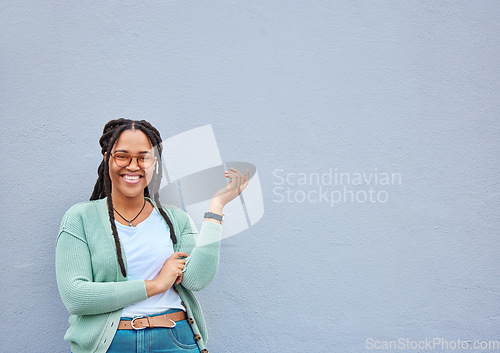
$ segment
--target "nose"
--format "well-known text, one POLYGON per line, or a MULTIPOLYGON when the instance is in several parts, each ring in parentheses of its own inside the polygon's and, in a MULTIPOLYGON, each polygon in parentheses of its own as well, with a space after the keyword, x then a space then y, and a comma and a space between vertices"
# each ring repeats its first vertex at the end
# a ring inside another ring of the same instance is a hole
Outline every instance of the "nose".
POLYGON ((127 167, 127 169, 135 171, 140 169, 140 167, 138 161, 138 157, 132 157, 130 163, 127 167))

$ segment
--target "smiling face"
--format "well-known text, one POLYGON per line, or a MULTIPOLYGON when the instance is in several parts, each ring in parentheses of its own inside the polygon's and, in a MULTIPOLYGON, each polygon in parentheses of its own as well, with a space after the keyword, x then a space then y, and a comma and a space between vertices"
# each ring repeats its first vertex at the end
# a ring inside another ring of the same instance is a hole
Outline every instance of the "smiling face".
POLYGON ((123 196, 130 198, 143 198, 144 190, 151 181, 155 167, 155 162, 149 168, 143 169, 139 165, 136 157, 145 155, 154 156, 154 149, 148 137, 141 130, 125 130, 117 140, 111 151, 111 155, 109 159, 109 174, 112 184, 112 194, 113 198, 123 196), (124 153, 134 156, 128 166, 122 167, 118 166, 113 156, 124 153))

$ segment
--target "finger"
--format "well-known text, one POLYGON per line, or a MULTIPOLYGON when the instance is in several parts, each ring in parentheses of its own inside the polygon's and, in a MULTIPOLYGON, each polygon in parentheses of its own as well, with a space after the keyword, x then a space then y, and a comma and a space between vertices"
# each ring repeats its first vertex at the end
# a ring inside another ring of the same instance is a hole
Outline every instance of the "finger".
POLYGON ((188 257, 189 255, 188 253, 182 252, 174 252, 172 256, 171 257, 171 258, 175 258, 176 259, 180 257, 188 257))
POLYGON ((182 266, 183 268, 185 265, 186 261, 181 259, 177 260, 173 260, 175 261, 175 265, 178 267, 182 266))
POLYGON ((233 168, 237 176, 236 185, 236 187, 238 191, 238 193, 241 193, 241 187, 244 181, 244 176, 237 170, 233 168))
POLYGON ((233 168, 234 172, 235 174, 236 172, 237 181, 236 185, 238 189, 240 188, 243 183, 245 178, 242 174, 242 173, 237 170, 233 168))
POLYGON ((238 194, 242 193, 241 192, 240 188, 241 188, 242 181, 242 177, 238 176, 239 177, 235 178, 234 185, 234 189, 238 191, 238 194))
POLYGON ((244 178, 244 176, 237 170, 231 167, 229 172, 226 171, 225 174, 226 178, 236 178, 236 179, 240 178, 244 178))
POLYGON ((238 176, 237 174, 233 172, 229 172, 228 174, 230 179, 227 185, 226 185, 228 188, 228 190, 231 190, 236 188, 238 181, 238 176))
POLYGON ((230 168, 230 172, 232 176, 233 176, 237 179, 238 183, 241 179, 244 179, 244 177, 241 172, 234 168, 230 168))
POLYGON ((230 171, 231 172, 225 172, 225 177, 230 180, 228 181, 231 182, 236 176, 234 172, 230 171))
POLYGON ((229 181, 226 185, 226 187, 228 191, 229 192, 233 190, 237 190, 238 194, 242 194, 241 193, 244 188, 245 178, 239 171, 234 168, 230 168, 230 171, 226 171, 225 173, 226 177, 229 177, 229 181))
POLYGON ((242 190, 248 185, 249 181, 249 169, 247 169, 245 175, 242 185, 242 190))
POLYGON ((239 176, 237 180, 236 189, 237 187, 238 193, 239 194, 241 194, 241 188, 243 180, 242 181, 243 177, 244 176, 239 176))
POLYGON ((235 168, 230 168, 230 170, 234 172, 238 175, 243 176, 241 172, 235 168))
POLYGON ((182 274, 178 276, 175 283, 178 284, 180 284, 183 278, 183 274, 182 274))
POLYGON ((225 171, 225 176, 230 179, 228 183, 226 185, 227 190, 229 191, 237 189, 239 194, 241 194, 241 193, 248 183, 249 179, 249 169, 247 169, 244 177, 238 170, 234 168, 230 168, 230 170, 229 171, 225 171))
POLYGON ((238 173, 234 172, 236 171, 231 170, 230 171, 226 171, 225 174, 228 177, 234 177, 238 176, 238 173))
POLYGON ((172 259, 168 261, 173 264, 176 268, 177 267, 185 266, 186 262, 184 259, 172 259))

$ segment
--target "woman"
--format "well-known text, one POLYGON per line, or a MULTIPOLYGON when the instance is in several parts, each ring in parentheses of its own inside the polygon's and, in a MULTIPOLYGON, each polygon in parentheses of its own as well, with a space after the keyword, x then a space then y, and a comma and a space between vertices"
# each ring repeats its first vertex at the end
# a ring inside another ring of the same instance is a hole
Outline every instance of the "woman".
POLYGON ((218 267, 223 206, 240 194, 249 182, 249 170, 244 175, 232 168, 224 174, 231 181, 212 197, 199 235, 190 216, 175 206, 160 203, 158 192, 162 175, 160 133, 149 122, 117 119, 106 123, 100 142, 103 158, 98 170, 99 176, 90 200, 71 207, 63 217, 56 245, 56 273, 59 292, 66 307, 71 314, 65 339, 71 342, 72 353, 95 352, 208 352, 206 348, 207 331, 201 309, 192 291, 203 289, 214 277, 218 267))

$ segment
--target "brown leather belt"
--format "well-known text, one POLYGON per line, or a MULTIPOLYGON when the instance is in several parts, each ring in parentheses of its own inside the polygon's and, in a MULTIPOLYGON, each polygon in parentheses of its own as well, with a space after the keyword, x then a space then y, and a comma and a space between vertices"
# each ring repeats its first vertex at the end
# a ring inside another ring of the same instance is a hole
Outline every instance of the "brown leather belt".
POLYGON ((176 325, 176 321, 186 320, 186 312, 182 311, 156 316, 141 317, 137 317, 131 320, 122 320, 119 322, 118 329, 129 329, 141 330, 141 329, 158 327, 165 328, 172 328, 176 325))

